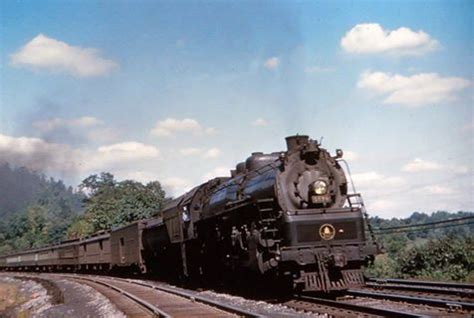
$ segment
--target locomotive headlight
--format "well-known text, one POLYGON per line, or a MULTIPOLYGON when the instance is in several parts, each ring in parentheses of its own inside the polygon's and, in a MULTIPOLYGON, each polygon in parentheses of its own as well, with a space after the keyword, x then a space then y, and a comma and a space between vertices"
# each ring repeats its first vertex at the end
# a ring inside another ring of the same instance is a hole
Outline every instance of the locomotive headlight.
POLYGON ((327 193, 328 191, 328 186, 326 182, 321 180, 319 180, 314 182, 313 187, 315 194, 319 195, 323 195, 327 193))

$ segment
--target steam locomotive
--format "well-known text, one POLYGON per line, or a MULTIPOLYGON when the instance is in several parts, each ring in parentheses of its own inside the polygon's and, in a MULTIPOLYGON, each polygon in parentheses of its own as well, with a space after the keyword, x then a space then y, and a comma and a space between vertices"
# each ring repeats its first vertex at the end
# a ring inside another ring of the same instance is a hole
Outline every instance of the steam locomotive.
POLYGON ((229 177, 219 177, 202 184, 183 195, 167 203, 157 218, 142 220, 112 231, 43 248, 0 257, 0 268, 20 270, 70 270, 75 271, 137 269, 142 272, 153 272, 192 278, 221 279, 222 273, 237 277, 243 273, 250 273, 290 284, 295 290, 332 292, 364 284, 363 267, 381 251, 370 230, 361 196, 356 193, 349 193, 349 183, 341 165, 343 153, 338 149, 334 157, 317 142, 307 136, 297 135, 286 138, 287 150, 268 154, 255 152, 244 162, 239 163, 229 177))

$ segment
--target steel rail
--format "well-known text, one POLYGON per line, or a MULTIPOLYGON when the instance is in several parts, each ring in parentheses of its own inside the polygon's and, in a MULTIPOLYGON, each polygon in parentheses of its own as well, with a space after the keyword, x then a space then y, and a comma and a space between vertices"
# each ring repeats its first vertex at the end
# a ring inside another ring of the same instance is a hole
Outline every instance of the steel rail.
POLYGON ((221 303, 215 300, 209 299, 196 294, 191 293, 184 290, 180 290, 168 287, 147 283, 122 278, 110 277, 110 279, 115 280, 123 281, 146 287, 158 290, 172 294, 182 297, 208 305, 212 306, 227 312, 245 316, 245 317, 249 317, 262 318, 267 316, 254 313, 244 309, 239 308, 235 306, 221 303))
POLYGON ((372 278, 367 278, 367 281, 371 282, 380 283, 390 283, 399 284, 414 285, 427 286, 444 287, 449 288, 470 289, 474 289, 474 284, 460 283, 441 282, 429 281, 416 280, 398 279, 394 279, 372 278))
POLYGON ((394 284, 390 283, 386 284, 380 283, 374 283, 368 282, 365 286, 375 289, 380 288, 382 289, 401 290, 432 293, 454 295, 464 297, 473 297, 474 295, 473 291, 469 291, 464 289, 449 289, 441 287, 435 286, 426 286, 420 285, 416 286, 401 284, 394 284))
POLYGON ((437 299, 420 297, 391 294, 381 293, 375 292, 371 292, 360 290, 349 289, 347 292, 348 295, 363 297, 391 300, 395 301, 411 303, 416 304, 424 304, 432 306, 446 308, 461 309, 473 311, 474 309, 474 303, 463 302, 457 301, 453 301, 437 299))
POLYGON ((99 279, 92 278, 88 277, 74 276, 65 276, 70 278, 93 282, 104 286, 114 290, 127 297, 144 307, 155 315, 159 317, 168 318, 173 317, 157 307, 138 297, 120 288, 99 279))
POLYGON ((327 306, 331 307, 340 308, 347 310, 379 316, 388 317, 412 318, 427 317, 418 314, 395 310, 377 308, 366 306, 359 305, 338 301, 315 297, 298 295, 293 295, 297 299, 307 301, 313 303, 327 306))

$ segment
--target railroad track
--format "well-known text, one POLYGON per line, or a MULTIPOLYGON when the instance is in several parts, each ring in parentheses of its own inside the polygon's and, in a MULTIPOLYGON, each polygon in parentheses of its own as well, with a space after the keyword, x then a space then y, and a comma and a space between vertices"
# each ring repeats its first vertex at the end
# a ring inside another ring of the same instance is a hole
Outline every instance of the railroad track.
POLYGON ((443 283, 441 282, 427 282, 415 280, 408 280, 388 279, 384 280, 378 279, 369 279, 365 286, 367 289, 371 289, 389 291, 396 291, 398 292, 403 291, 407 294, 420 295, 429 295, 435 298, 445 299, 447 300, 472 301, 474 298, 474 285, 468 284, 443 283))
POLYGON ((155 285, 133 280, 110 277, 102 277, 79 275, 60 275, 65 278, 80 281, 96 289, 108 297, 127 317, 194 317, 198 316, 205 317, 234 317, 238 316, 255 317, 261 317, 249 311, 194 295, 185 291, 175 289, 168 287, 155 285))
POLYGON ((412 280, 406 279, 388 279, 368 278, 366 281, 379 284, 394 284, 414 286, 424 286, 442 288, 449 288, 465 290, 474 290, 474 284, 460 283, 439 282, 433 281, 412 280))
POLYGON ((96 280, 91 278, 68 278, 68 279, 90 286, 105 296, 122 312, 128 317, 169 317, 169 315, 157 307, 136 296, 135 295, 115 286, 105 283, 100 280, 96 280))
POLYGON ((420 317, 433 316, 474 317, 473 285, 448 283, 401 280, 375 280, 371 279, 364 288, 349 290, 335 300, 298 295, 284 304, 290 307, 311 312, 326 313, 335 317, 361 317, 372 316, 395 317, 420 317))
MULTIPOLYGON (((427 282, 402 280, 369 280, 368 285, 363 288, 349 290, 335 299, 320 298, 307 295, 296 295, 290 300, 279 304, 298 310, 337 317, 424 317, 429 316, 448 317, 474 317, 474 302, 472 298, 472 285, 447 283, 427 282)), ((101 276, 70 274, 48 274, 81 282, 94 288, 106 296, 128 317, 188 317, 192 316, 215 317, 233 317, 237 316, 254 317, 263 317, 263 316, 247 310, 239 303, 236 307, 201 294, 196 292, 156 282, 105 276, 101 276)))
POLYGON ((356 317, 389 317, 412 318, 423 317, 423 316, 407 312, 400 310, 379 308, 368 305, 360 304, 355 304, 347 302, 307 296, 295 295, 293 299, 284 303, 287 306, 299 310, 321 314, 327 314, 331 317, 345 317, 349 318, 356 317))
POLYGON ((293 299, 284 303, 284 305, 298 310, 302 310, 321 314, 325 313, 333 317, 427 317, 431 316, 444 317, 472 317, 474 312, 458 303, 440 302, 435 302, 431 299, 412 297, 410 300, 402 297, 392 297, 375 293, 361 293, 354 291, 350 291, 344 296, 334 300, 309 296, 295 295, 293 299))
POLYGON ((424 297, 431 298, 448 302, 458 302, 469 303, 474 301, 472 294, 468 293, 450 292, 445 290, 439 291, 428 289, 430 290, 423 290, 415 288, 406 288, 398 286, 384 285, 373 285, 369 284, 364 287, 359 288, 356 290, 367 292, 375 292, 384 294, 388 294, 401 295, 411 297, 424 297))
POLYGON ((346 292, 347 295, 358 297, 362 297, 378 299, 407 303, 419 305, 425 305, 433 307, 444 308, 450 311, 458 310, 459 311, 474 311, 474 302, 467 302, 453 301, 438 299, 430 297, 426 297, 410 296, 391 293, 382 293, 378 291, 368 291, 357 289, 351 290, 351 289, 346 292))

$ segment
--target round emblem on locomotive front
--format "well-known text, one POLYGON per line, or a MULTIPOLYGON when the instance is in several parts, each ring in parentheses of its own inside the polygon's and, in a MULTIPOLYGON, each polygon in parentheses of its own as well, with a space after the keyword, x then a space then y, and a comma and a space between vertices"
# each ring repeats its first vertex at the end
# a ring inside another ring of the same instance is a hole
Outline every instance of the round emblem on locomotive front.
POLYGON ((319 232, 319 233, 322 239, 326 240, 330 240, 334 238, 335 234, 335 229, 333 225, 329 224, 324 224, 320 227, 319 232))

